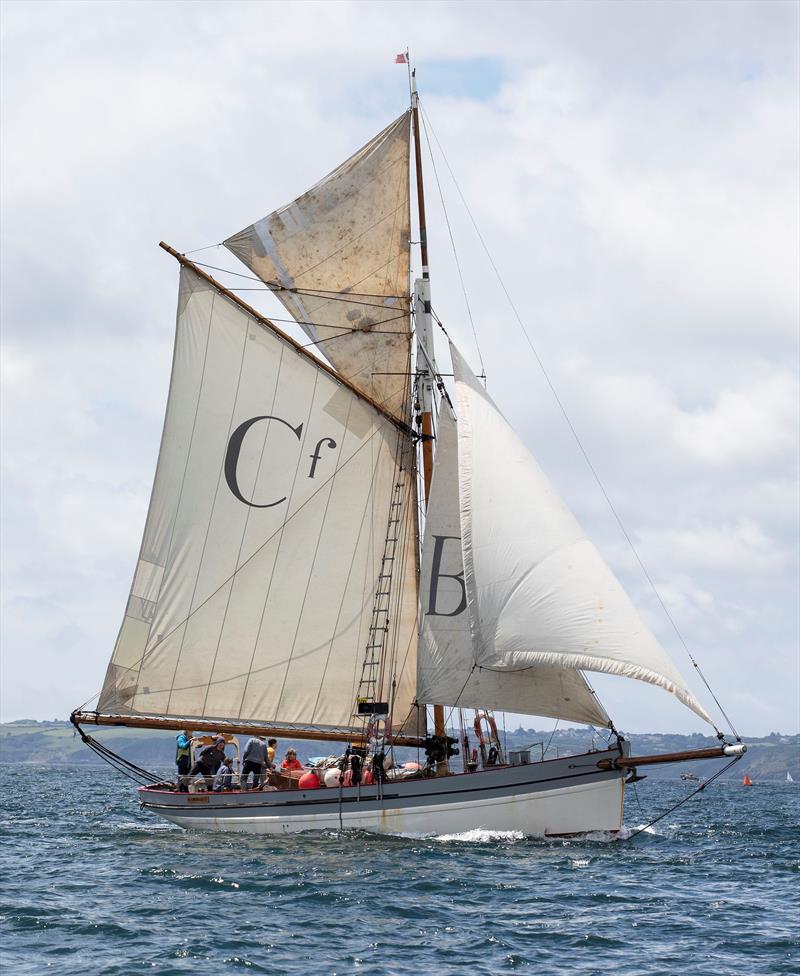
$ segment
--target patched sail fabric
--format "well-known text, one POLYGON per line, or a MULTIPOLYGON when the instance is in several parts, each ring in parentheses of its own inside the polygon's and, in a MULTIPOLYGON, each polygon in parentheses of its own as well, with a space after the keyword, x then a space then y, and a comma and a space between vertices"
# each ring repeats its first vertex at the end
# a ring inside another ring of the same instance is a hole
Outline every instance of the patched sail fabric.
POLYGON ((456 426, 447 403, 443 400, 437 434, 437 454, 426 517, 420 588, 422 619, 420 645, 418 651, 418 693, 421 701, 457 706, 495 709, 552 717, 600 726, 609 725, 608 716, 580 673, 571 669, 534 664, 514 673, 477 666, 473 652, 464 575, 459 506, 457 439, 456 426))
POLYGON ((415 499, 411 442, 395 421, 365 401, 296 347, 248 314, 192 270, 182 269, 172 378, 158 466, 142 544, 128 605, 98 706, 101 712, 253 721, 331 728, 362 728, 353 715, 393 497, 400 496, 401 564, 395 580, 382 695, 392 702, 396 729, 417 730, 416 653, 415 499))
POLYGON ((666 689, 711 725, 711 719, 687 687, 675 665, 642 620, 621 585, 534 460, 451 343, 457 397, 461 528, 467 594, 476 659, 481 665, 514 671, 537 664, 609 673, 646 681, 666 689))
POLYGON ((410 363, 409 282, 410 229, 409 196, 409 137, 410 113, 406 112, 324 179, 299 198, 229 238, 224 245, 273 289, 277 296, 339 373, 391 412, 401 416, 407 409, 407 392, 410 363))

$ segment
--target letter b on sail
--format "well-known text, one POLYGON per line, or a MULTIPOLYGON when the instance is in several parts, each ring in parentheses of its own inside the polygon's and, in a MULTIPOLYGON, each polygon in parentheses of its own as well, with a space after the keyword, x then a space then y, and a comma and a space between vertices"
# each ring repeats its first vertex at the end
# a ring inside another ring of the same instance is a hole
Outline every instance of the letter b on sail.
POLYGON ((235 497, 245 504, 252 507, 263 508, 273 507, 285 501, 287 496, 267 503, 258 503, 243 496, 238 483, 237 470, 240 454, 245 436, 253 425, 262 420, 274 420, 288 428, 300 441, 303 428, 303 423, 295 427, 280 417, 269 415, 252 417, 238 426, 231 436, 227 447, 224 466, 225 478, 229 488, 235 497))
POLYGON ((431 570, 429 594, 428 615, 437 616, 456 617, 466 609, 467 603, 463 564, 461 557, 460 538, 455 536, 447 536, 433 535, 434 547, 431 563, 431 570), (441 578, 454 580, 459 583, 461 591, 461 598, 456 609, 448 612, 437 610, 437 603, 439 583, 441 578), (460 571, 456 573, 445 573, 441 571, 441 563, 445 543, 450 540, 459 543, 458 547, 460 571))

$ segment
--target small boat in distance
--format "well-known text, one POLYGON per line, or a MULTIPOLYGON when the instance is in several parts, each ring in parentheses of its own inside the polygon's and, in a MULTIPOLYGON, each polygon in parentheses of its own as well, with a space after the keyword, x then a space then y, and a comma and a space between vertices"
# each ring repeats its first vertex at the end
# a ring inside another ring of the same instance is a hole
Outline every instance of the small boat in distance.
POLYGON ((753 785, 753 781, 751 779, 748 774, 745 774, 742 781, 742 786, 749 787, 753 785))
POLYGON ((787 771, 786 776, 786 782, 789 783, 793 783, 794 781, 793 777, 789 771, 787 771))
POLYGON ((682 781, 695 782, 699 782, 699 777, 695 773, 691 772, 683 772, 680 777, 682 781))

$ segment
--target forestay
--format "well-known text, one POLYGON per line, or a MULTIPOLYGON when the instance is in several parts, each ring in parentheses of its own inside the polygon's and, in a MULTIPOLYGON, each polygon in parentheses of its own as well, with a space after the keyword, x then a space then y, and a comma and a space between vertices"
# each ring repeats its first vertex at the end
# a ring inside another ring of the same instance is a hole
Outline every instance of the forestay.
POLYGON ((525 447, 451 343, 457 400, 460 507, 465 578, 475 654, 478 664, 514 672, 536 664, 603 672, 639 679, 665 688, 710 724, 711 719, 686 686, 678 670, 639 615, 625 591, 525 447))
POLYGON ((277 296, 339 373, 395 414, 405 415, 410 362, 409 283, 410 228, 409 201, 409 115, 407 111, 324 179, 300 197, 229 238, 224 245, 276 291, 277 296))
POLYGON ((418 655, 418 691, 420 700, 456 706, 499 709, 527 714, 553 717, 600 726, 609 725, 608 716, 580 673, 572 669, 532 665, 514 673, 477 666, 473 652, 465 585, 459 510, 458 465, 456 423, 451 417, 449 404, 442 401, 437 436, 437 454, 426 517, 420 592, 422 612, 422 632, 418 655))
POLYGON ((357 727, 353 713, 395 482, 402 482, 401 564, 395 578, 387 658, 380 693, 393 699, 396 730, 415 731, 416 605, 413 478, 410 441, 398 425, 317 366, 314 360, 253 318, 190 269, 182 269, 174 360, 164 431, 146 527, 128 605, 98 706, 101 712, 248 720, 332 727, 357 727))

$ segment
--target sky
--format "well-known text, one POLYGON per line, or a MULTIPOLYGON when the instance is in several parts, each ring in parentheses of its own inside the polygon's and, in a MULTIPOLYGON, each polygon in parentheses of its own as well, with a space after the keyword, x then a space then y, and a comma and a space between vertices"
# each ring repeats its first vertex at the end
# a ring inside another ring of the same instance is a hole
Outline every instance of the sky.
MULTIPOLYGON (((0 719, 62 718, 99 690, 127 599, 156 460, 169 376, 178 267, 157 245, 162 238, 183 252, 214 244, 303 192, 408 107, 407 77, 394 54, 411 49, 437 168, 425 157, 433 306, 477 372, 484 362, 489 390, 613 568, 704 704, 718 717, 568 428, 534 354, 533 346, 603 486, 678 629, 739 732, 752 736, 800 729, 798 649, 798 412, 799 397, 798 4, 758 2, 317 3, 16 3, 2 4, 2 641, 0 719), (472 225, 473 218, 518 313, 510 305, 472 225), (466 303, 443 213, 447 212, 467 294, 466 303)), ((593 675, 592 682, 619 728, 631 731, 703 731, 703 723, 661 690, 636 682, 593 675)), ((214 247, 194 257, 231 268, 236 261, 214 247)))

